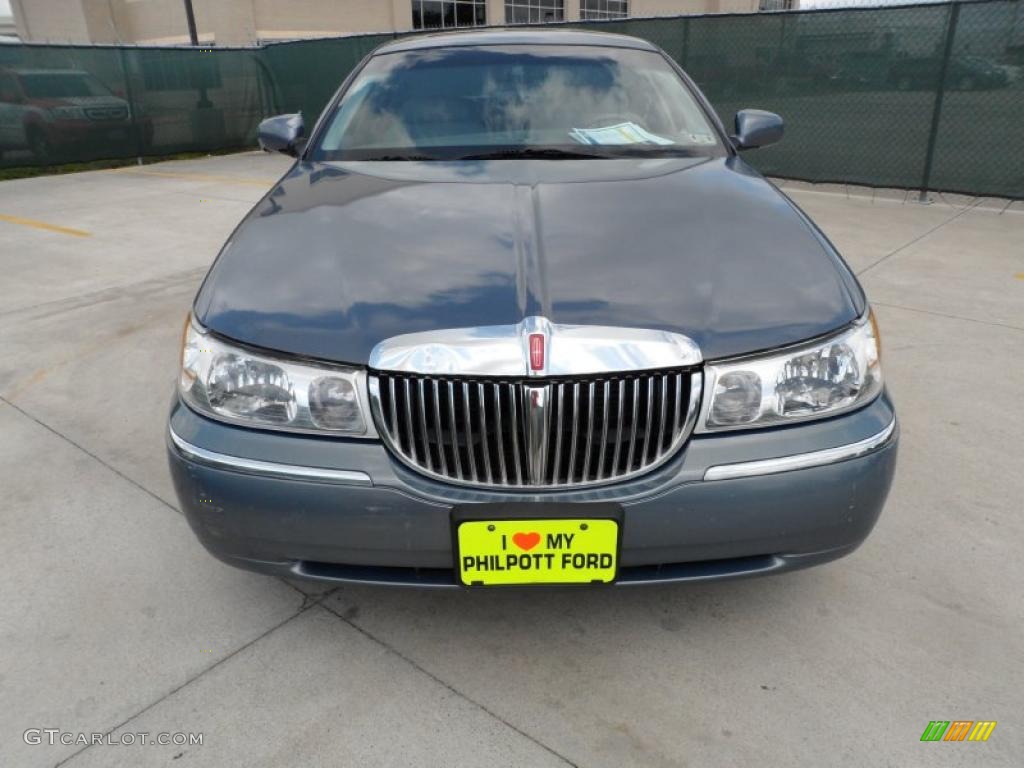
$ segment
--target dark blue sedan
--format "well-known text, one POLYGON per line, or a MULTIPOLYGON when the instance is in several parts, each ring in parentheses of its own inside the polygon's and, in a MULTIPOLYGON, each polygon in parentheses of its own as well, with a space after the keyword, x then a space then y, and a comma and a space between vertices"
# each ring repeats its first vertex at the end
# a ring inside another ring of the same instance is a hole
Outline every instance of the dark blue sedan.
POLYGON ((871 532, 886 499, 896 464, 898 429, 882 377, 879 334, 862 288, 837 252, 804 213, 741 159, 740 153, 781 139, 782 120, 769 112, 741 110, 730 136, 691 80, 657 47, 635 38, 564 30, 496 30, 403 39, 378 48, 351 74, 311 130, 299 114, 271 118, 260 126, 263 148, 293 154, 297 161, 235 230, 208 274, 185 324, 180 377, 169 420, 169 462, 182 507, 201 542, 218 558, 243 568, 322 580, 437 586, 630 584, 724 578, 778 572, 830 561, 854 550, 871 532))

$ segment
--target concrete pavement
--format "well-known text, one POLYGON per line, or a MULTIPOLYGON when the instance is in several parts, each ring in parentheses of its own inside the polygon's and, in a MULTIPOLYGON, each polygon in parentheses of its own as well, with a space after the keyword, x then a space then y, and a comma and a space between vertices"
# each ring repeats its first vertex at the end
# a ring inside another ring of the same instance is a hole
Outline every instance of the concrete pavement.
POLYGON ((885 372, 900 413, 903 440, 896 484, 878 528, 858 553, 829 566, 782 576, 733 583, 606 591, 445 593, 360 587, 322 589, 233 570, 206 555, 179 514, 165 465, 163 435, 182 321, 205 270, 232 227, 286 167, 286 158, 249 154, 0 183, 0 766, 202 765, 687 766, 722 765, 1017 766, 1024 751, 1024 563, 1024 465, 1017 447, 1024 424, 1024 203, 948 197, 924 207, 902 193, 782 183, 783 188, 822 226, 864 281, 882 325, 885 372), (23 732, 51 727, 72 733, 203 732, 203 745, 26 745, 23 732), (918 738, 931 719, 999 721, 985 744, 922 744, 918 738))

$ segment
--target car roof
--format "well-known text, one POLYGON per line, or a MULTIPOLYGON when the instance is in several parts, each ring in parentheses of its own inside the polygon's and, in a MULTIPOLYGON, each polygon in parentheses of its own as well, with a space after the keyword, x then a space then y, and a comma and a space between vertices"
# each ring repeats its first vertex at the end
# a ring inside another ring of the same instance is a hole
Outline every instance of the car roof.
POLYGON ((484 30, 467 30, 425 34, 407 37, 382 45, 374 51, 375 55, 407 51, 450 47, 513 45, 567 45, 628 48, 654 51, 658 49, 651 42, 642 39, 625 35, 561 28, 524 28, 491 28, 484 30))

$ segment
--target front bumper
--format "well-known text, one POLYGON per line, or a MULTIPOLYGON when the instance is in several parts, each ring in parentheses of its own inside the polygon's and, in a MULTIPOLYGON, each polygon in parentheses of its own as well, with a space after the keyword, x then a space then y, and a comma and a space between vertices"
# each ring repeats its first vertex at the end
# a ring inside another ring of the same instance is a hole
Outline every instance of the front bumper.
POLYGON ((422 477, 394 461, 380 442, 269 433, 230 426, 201 417, 175 399, 170 416, 168 447, 172 476, 183 511, 203 545, 217 557, 233 565, 259 571, 323 580, 454 587, 450 517, 453 504, 502 501, 619 502, 624 510, 619 584, 715 579, 791 570, 832 560, 853 551, 870 533, 884 505, 895 469, 898 435, 893 406, 885 394, 862 410, 830 419, 776 429, 716 435, 694 435, 677 457, 648 476, 604 488, 538 493, 459 488, 422 477))

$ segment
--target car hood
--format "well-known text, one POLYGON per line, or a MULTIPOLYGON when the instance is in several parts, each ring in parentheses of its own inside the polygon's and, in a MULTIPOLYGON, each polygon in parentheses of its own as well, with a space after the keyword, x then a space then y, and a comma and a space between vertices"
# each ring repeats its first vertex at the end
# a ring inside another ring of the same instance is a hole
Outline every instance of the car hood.
POLYGON ((847 267, 798 209, 737 157, 654 160, 537 161, 524 160, 448 163, 297 163, 254 208, 224 246, 194 304, 197 320, 216 333, 248 344, 331 361, 365 364, 375 344, 394 335, 438 329, 513 324, 537 314, 555 323, 663 329, 688 335, 711 360, 798 342, 842 327, 863 312, 864 297, 847 267))

